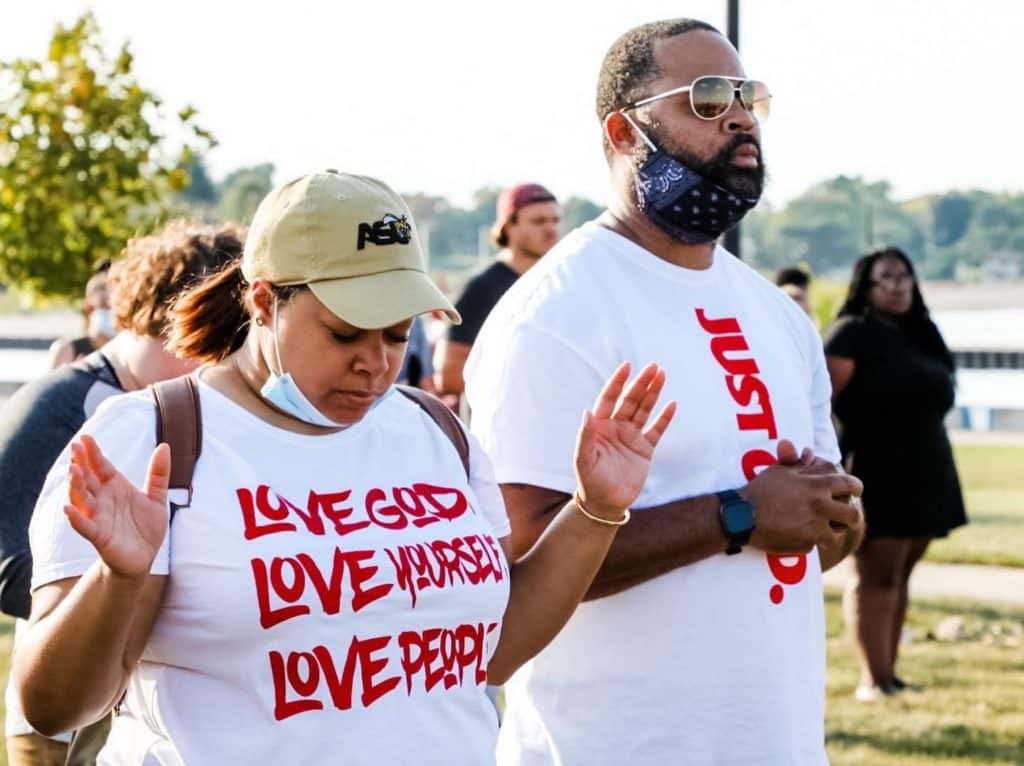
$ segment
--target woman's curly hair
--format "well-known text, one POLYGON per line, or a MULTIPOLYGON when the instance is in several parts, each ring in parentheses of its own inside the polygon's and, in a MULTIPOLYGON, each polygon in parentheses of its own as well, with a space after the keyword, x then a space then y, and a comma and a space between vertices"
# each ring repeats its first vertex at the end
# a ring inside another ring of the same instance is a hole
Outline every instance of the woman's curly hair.
POLYGON ((136 334, 165 338, 170 324, 169 310, 178 295, 240 257, 243 249, 244 230, 232 224, 213 226, 182 220, 173 220, 157 233, 133 238, 128 242, 121 256, 111 267, 108 282, 112 310, 118 329, 130 330, 136 334))

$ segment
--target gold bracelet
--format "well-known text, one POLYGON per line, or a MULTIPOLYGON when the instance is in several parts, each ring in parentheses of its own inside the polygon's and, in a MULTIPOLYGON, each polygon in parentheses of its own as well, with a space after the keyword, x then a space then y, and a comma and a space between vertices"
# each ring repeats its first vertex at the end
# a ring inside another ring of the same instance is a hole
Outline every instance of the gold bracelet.
POLYGON ((609 526, 619 527, 628 523, 631 517, 631 513, 629 509, 624 509, 624 516, 619 520, 609 520, 593 514, 587 511, 580 498, 577 489, 573 496, 573 501, 579 511, 587 518, 597 523, 609 526))

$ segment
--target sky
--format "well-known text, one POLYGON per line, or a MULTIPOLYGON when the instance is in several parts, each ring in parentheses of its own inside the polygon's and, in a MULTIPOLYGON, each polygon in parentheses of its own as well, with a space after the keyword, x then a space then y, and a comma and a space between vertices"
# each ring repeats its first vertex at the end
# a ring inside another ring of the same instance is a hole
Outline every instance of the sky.
MULTIPOLYGON (((576 195, 604 201, 608 180, 593 103, 598 71, 606 49, 624 31, 643 22, 687 14, 726 29, 726 0, 599 2, 574 0, 349 2, 185 0, 162 4, 117 0, 11 3, 0 25, 0 59, 44 56, 53 27, 91 8, 111 45, 129 41, 141 83, 176 108, 192 103, 221 144, 207 158, 214 179, 242 165, 274 162, 278 181, 329 167, 379 176, 400 191, 439 194, 464 205, 476 189, 531 180, 543 183, 561 197, 576 195)), ((740 52, 748 75, 767 82, 773 94, 772 117, 764 126, 763 149, 769 176, 766 199, 779 206, 817 182, 841 173, 891 181, 897 199, 953 189, 1024 190, 1024 162, 1019 149, 1024 103, 1018 86, 1024 2, 1005 0, 742 0, 740 52)))

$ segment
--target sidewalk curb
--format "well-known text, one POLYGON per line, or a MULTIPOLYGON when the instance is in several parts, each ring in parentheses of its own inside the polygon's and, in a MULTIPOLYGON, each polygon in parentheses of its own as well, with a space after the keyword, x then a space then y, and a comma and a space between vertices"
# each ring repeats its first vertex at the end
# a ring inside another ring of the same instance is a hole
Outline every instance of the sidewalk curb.
MULTIPOLYGON (((912 597, 935 597, 962 598, 1024 606, 1024 568, 960 564, 940 564, 925 561, 917 565, 910 579, 910 589, 912 597)), ((842 589, 853 575, 853 558, 848 558, 822 576, 826 587, 834 587, 842 589)))

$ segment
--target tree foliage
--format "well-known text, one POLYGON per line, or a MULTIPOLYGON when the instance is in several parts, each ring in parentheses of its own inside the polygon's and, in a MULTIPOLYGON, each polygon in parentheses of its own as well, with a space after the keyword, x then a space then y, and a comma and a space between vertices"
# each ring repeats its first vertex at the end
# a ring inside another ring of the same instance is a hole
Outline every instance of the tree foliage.
POLYGON ((453 205, 446 198, 424 194, 409 194, 403 195, 409 204, 418 228, 429 231, 431 266, 443 269, 458 266, 460 260, 473 260, 481 246, 481 239, 494 221, 496 200, 500 190, 495 187, 484 187, 473 193, 471 207, 465 208, 453 205))
POLYGON ((965 196, 953 193, 944 196, 937 199, 932 208, 934 221, 933 228, 933 237, 935 245, 941 247, 955 244, 965 234, 970 223, 974 208, 974 201, 965 196))
POLYGON ((768 269, 804 262, 816 272, 845 279, 854 260, 872 249, 890 245, 900 247, 911 257, 924 277, 948 279, 981 271, 994 261, 1024 267, 1024 195, 996 194, 982 191, 950 192, 903 201, 893 201, 888 182, 868 183, 861 179, 840 176, 814 186, 778 211, 764 205, 743 221, 744 250, 756 265, 768 269))
POLYGON ((807 263, 815 272, 842 272, 861 254, 880 245, 895 245, 909 252, 920 253, 926 241, 920 222, 890 198, 890 187, 887 182, 867 183, 858 178, 839 176, 816 185, 778 211, 758 211, 750 218, 758 220, 750 232, 758 237, 751 245, 760 263, 767 267, 778 267, 799 262, 807 263))
POLYGON ((195 155, 178 166, 187 173, 187 185, 179 193, 182 200, 188 205, 207 207, 216 205, 220 199, 220 194, 215 183, 210 179, 203 156, 195 155))
POLYGON ((562 231, 568 232, 597 217, 602 211, 602 207, 590 200, 574 196, 566 200, 561 206, 562 218, 562 231))
POLYGON ((249 224, 260 202, 273 188, 274 165, 269 162, 260 165, 243 167, 234 171, 218 184, 219 209, 222 219, 244 224, 249 224))
MULTIPOLYGON (((954 191, 902 201, 894 200, 888 181, 869 183, 858 177, 839 176, 816 185, 778 210, 765 202, 743 221, 744 258, 764 271, 802 263, 818 276, 830 276, 844 286, 849 277, 850 267, 859 256, 875 248, 894 245, 906 251, 923 277, 944 279, 981 274, 995 259, 1004 264, 1018 262, 1024 274, 1024 195, 996 194, 980 191, 954 191)), ((422 233, 429 239, 431 268, 441 271, 475 269, 479 252, 495 251, 488 241, 499 188, 485 186, 472 194, 468 206, 458 206, 442 196, 425 193, 403 194, 422 233)), ((259 201, 271 188, 274 165, 266 164, 237 169, 216 185, 220 217, 248 223, 259 201)), ((562 231, 566 233, 599 215, 603 207, 584 197, 570 197, 562 203, 562 231)), ((201 161, 187 167, 194 184, 203 177, 201 161)), ((195 210, 202 215, 209 212, 201 203, 195 210)), ((839 292, 829 300, 838 301, 839 292)), ((823 306, 826 313, 835 307, 823 306)))
POLYGON ((97 263, 118 256, 128 238, 158 217, 168 193, 188 186, 187 164, 195 152, 213 145, 213 138, 195 122, 196 110, 187 107, 173 115, 165 114, 158 97, 139 83, 133 72, 133 57, 126 43, 113 53, 102 44, 98 23, 87 13, 70 26, 57 25, 46 56, 40 60, 20 59, 0 64, 0 279, 33 297, 78 296, 97 263), (177 148, 168 149, 172 135, 177 148))

